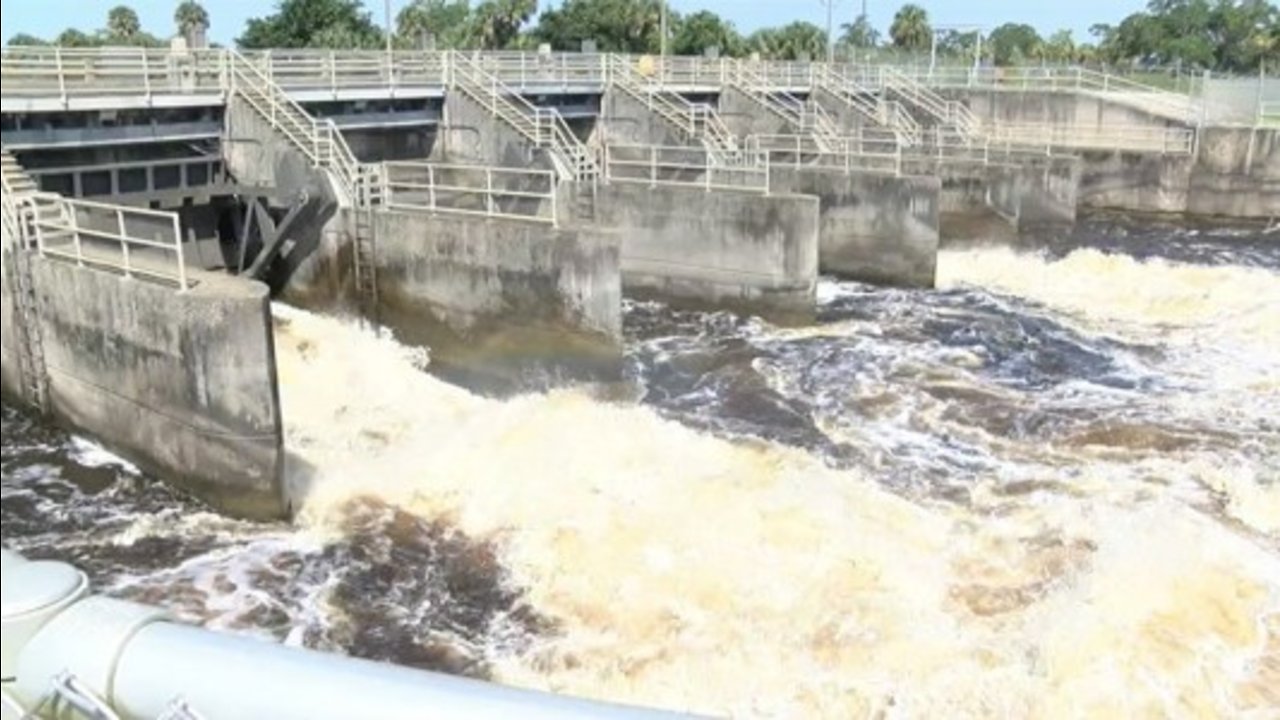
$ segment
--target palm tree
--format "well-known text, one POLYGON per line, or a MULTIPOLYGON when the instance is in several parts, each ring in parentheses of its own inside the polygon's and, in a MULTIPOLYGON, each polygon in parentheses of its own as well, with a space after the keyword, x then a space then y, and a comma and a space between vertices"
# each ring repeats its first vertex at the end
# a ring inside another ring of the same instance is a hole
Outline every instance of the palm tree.
POLYGON ((203 6, 195 0, 185 0, 175 9, 174 21, 181 36, 190 39, 195 35, 208 29, 210 25, 209 15, 203 6))
POLYGON ((116 39, 131 39, 141 32, 140 20, 136 12, 130 7, 121 5, 113 8, 109 11, 107 19, 107 29, 110 36, 116 39))
POLYGON ((913 4, 907 4, 902 7, 895 16, 890 29, 890 35, 895 45, 901 48, 913 50, 920 50, 929 48, 931 44, 932 30, 927 12, 920 6, 913 4))
POLYGON ((482 47, 492 49, 500 49, 506 47, 518 36, 520 29, 537 10, 537 0, 486 0, 475 9, 476 34, 482 47))

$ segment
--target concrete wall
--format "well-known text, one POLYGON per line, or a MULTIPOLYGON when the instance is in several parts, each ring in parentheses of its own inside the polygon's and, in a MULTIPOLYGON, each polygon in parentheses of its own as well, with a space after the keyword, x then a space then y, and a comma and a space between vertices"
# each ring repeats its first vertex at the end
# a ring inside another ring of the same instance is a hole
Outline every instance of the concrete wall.
POLYGON ((1091 94, 1068 91, 985 89, 975 88, 941 92, 944 96, 965 101, 980 120, 1010 123, 1047 123, 1092 128, 1104 128, 1109 126, 1186 127, 1176 122, 1114 99, 1091 94))
POLYGON ((793 134, 800 130, 782 117, 770 111, 746 94, 730 86, 725 86, 719 97, 719 106, 718 111, 729 130, 739 138, 754 134, 793 134))
POLYGON ((863 114, 854 109, 842 99, 824 90, 819 89, 813 93, 812 98, 837 124, 843 131, 852 134, 861 128, 886 129, 884 126, 869 119, 863 114))
MULTIPOLYGON (((191 491, 227 513, 252 518, 275 518, 289 511, 283 491, 283 435, 276 378, 274 345, 267 287, 261 284, 197 272, 198 285, 188 293, 58 261, 35 257, 30 260, 49 382, 50 412, 56 420, 90 435, 152 473, 191 491)), ((9 277, 3 289, 5 366, 9 367, 16 333, 12 333, 9 277)), ((6 372, 5 390, 14 392, 13 380, 6 372)))
POLYGON ((623 283, 629 293, 660 296, 676 302, 702 306, 731 307, 781 320, 813 316, 818 268, 819 208, 817 198, 778 194, 768 195, 678 187, 615 184, 601 187, 598 209, 600 226, 615 228, 621 233, 623 283))
POLYGON ((1190 177, 1195 162, 1193 157, 1116 151, 1082 151, 1081 158, 1083 163, 1080 186, 1080 203, 1089 207, 1163 213, 1182 213, 1187 211, 1190 177))
POLYGON ((1198 215, 1262 218, 1266 219, 1280 217, 1280 130, 1245 128, 1205 128, 1201 133, 1197 161, 1190 174, 1187 212, 1198 215))
POLYGON ((935 177, 904 177, 867 173, 847 173, 808 169, 778 168, 771 173, 771 185, 776 191, 801 193, 817 196, 820 207, 820 265, 822 272, 860 281, 894 286, 934 287, 939 237, 941 182, 935 177))
POLYGON ((286 298, 303 302, 312 294, 326 295, 330 293, 315 257, 332 248, 342 227, 334 222, 341 202, 327 173, 314 167, 310 160, 279 134, 246 103, 233 98, 227 106, 223 156, 228 170, 241 184, 258 187, 277 196, 272 205, 284 208, 304 192, 307 201, 287 235, 291 249, 280 257, 270 268, 267 280, 275 291, 285 291, 286 298))
POLYGON ((462 92, 452 92, 447 95, 445 103, 445 124, 441 126, 432 159, 442 162, 451 162, 549 170, 553 170, 554 166, 548 154, 521 135, 504 122, 493 117, 489 110, 473 101, 462 92))
POLYGON ((1019 230, 1030 230, 1049 227, 1071 226, 1076 222, 1081 180, 1082 162, 1074 156, 1053 156, 1042 158, 1017 158, 1023 169, 1023 176, 1019 223, 1019 230))
POLYGON ((0 249, 2 253, 3 265, 0 275, 0 389, 9 394, 20 397, 21 375, 16 345, 18 341, 16 307, 13 294, 16 290, 11 274, 15 262, 9 249, 8 231, 0 230, 4 237, 0 249))
POLYGON ((602 95, 600 121, 596 126, 596 139, 606 143, 670 146, 681 146, 689 144, 686 135, 673 126, 670 122, 624 92, 610 89, 602 95))
POLYGON ((462 370, 484 381, 500 380, 535 366, 597 377, 616 376, 620 368, 621 308, 620 250, 617 235, 593 229, 558 229, 537 223, 380 211, 375 214, 376 250, 379 287, 379 319, 405 341, 430 346, 433 365, 456 372, 462 370))

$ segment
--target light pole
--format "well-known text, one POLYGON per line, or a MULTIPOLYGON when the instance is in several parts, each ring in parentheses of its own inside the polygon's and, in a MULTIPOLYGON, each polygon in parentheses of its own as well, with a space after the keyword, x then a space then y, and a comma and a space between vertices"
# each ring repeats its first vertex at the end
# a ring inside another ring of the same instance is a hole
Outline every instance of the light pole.
POLYGON ((384 0, 385 22, 385 37, 386 51, 389 57, 393 54, 393 40, 392 17, 392 4, 391 0, 384 0))
POLYGON ((667 53, 668 15, 668 5, 667 0, 660 0, 660 55, 664 59, 667 53))
POLYGON ((826 27, 827 63, 833 63, 835 56, 834 27, 834 8, 838 0, 819 0, 825 5, 827 10, 826 27))

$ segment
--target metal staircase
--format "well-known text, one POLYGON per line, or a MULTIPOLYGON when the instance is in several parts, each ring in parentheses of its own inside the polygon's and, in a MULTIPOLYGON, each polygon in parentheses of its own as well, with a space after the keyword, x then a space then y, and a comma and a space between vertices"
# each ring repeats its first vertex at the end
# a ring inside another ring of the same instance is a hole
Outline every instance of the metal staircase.
POLYGON ((862 85, 827 64, 814 64, 812 71, 813 97, 828 97, 832 102, 850 109, 864 118, 879 126, 893 131, 897 135, 900 145, 913 146, 920 144, 922 137, 920 124, 899 102, 886 98, 883 94, 862 85))
POLYGON ((952 130, 962 138, 975 141, 980 134, 980 124, 975 115, 962 103, 947 100, 914 78, 892 67, 886 67, 881 70, 884 94, 892 93, 904 102, 928 115, 936 125, 952 130))
POLYGON ((41 414, 49 411, 49 388, 38 302, 31 274, 32 240, 36 235, 36 228, 47 213, 63 213, 62 205, 37 196, 37 186, 7 150, 0 149, 0 219, 3 223, 6 242, 2 255, 6 261, 2 270, 14 290, 14 299, 18 320, 14 329, 17 335, 15 345, 25 399, 41 414))
POLYGON ((834 151, 839 145, 840 132, 835 122, 813 101, 807 103, 785 92, 774 92, 767 79, 748 63, 738 62, 730 65, 727 75, 728 84, 743 93, 762 108, 785 121, 799 132, 812 136, 819 148, 825 151, 834 151))
POLYGON ((546 150, 562 179, 594 183, 600 176, 599 163, 595 154, 575 136, 557 110, 536 107, 478 64, 461 53, 453 52, 449 63, 451 87, 460 91, 538 147, 546 150))
POLYGON ((360 199, 357 187, 362 167, 332 120, 316 120, 299 105, 258 66, 235 51, 228 51, 229 93, 243 100, 316 166, 329 172, 339 190, 353 206, 359 207, 360 199))
POLYGON ((707 105, 690 103, 678 94, 653 88, 645 77, 635 70, 626 56, 610 55, 608 59, 608 77, 610 86, 619 89, 664 119, 684 135, 686 140, 700 142, 709 152, 713 153, 723 162, 735 157, 739 149, 737 140, 714 108, 707 105))

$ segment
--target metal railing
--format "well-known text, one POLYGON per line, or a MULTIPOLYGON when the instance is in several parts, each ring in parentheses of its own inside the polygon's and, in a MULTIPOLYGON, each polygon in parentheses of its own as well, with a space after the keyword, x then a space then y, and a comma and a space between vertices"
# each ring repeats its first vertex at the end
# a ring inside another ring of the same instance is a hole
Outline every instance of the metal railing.
POLYGON ((394 96, 398 90, 433 88, 443 88, 447 75, 445 54, 437 52, 399 51, 389 54, 382 52, 287 50, 271 50, 259 52, 243 52, 242 56, 254 63, 280 87, 290 92, 321 91, 336 98, 344 91, 367 88, 387 89, 394 96))
POLYGON ((705 190, 726 190, 767 194, 769 190, 769 174, 767 158, 761 153, 749 152, 743 153, 743 162, 730 166, 720 165, 714 155, 703 148, 670 146, 607 144, 604 149, 604 176, 607 183, 626 183, 653 186, 667 185, 701 188, 705 190))
POLYGON ((557 198, 558 179, 554 173, 545 171, 417 162, 384 162, 371 171, 381 187, 375 192, 379 206, 394 210, 478 216, 513 220, 520 220, 559 225, 557 198))
POLYGON ((218 50, 176 51, 166 49, 110 48, 6 47, 0 53, 0 85, 5 96, 27 98, 57 97, 64 105, 73 97, 142 97, 149 103, 158 95, 184 94, 218 95, 226 86, 226 71, 227 52, 218 50))
POLYGON ((880 86, 887 92, 892 92, 908 103, 932 117, 939 124, 954 128, 961 136, 974 137, 980 132, 980 123, 967 106, 962 103, 948 100, 939 95, 929 87, 907 73, 895 68, 882 68, 880 72, 880 86))
POLYGON ((649 79, 639 72, 623 56, 608 56, 607 67, 610 86, 621 90, 667 121, 688 139, 705 142, 709 150, 721 153, 734 153, 737 149, 736 140, 713 107, 693 104, 674 93, 666 92, 650 84, 649 79))
POLYGON ((50 193, 33 193, 17 199, 16 206, 20 237, 42 256, 71 261, 79 265, 119 272, 126 278, 140 278, 175 285, 181 292, 190 289, 183 251, 181 228, 177 214, 66 198, 50 193))
POLYGON ((452 52, 450 66, 450 84, 479 104, 492 115, 540 147, 546 149, 564 178, 581 181, 591 181, 599 176, 599 166, 594 156, 574 134, 557 110, 536 106, 517 93, 498 78, 461 54, 452 52))
POLYGON ((992 142, 1019 145, 1042 146, 1081 150, 1127 150, 1137 152, 1157 152, 1176 155, 1187 155, 1193 153, 1195 147, 1196 131, 1189 128, 1166 128, 1112 125, 1088 127, 1074 125, 1066 126, 1049 123, 991 123, 984 127, 984 137, 992 142))
POLYGON ((316 120, 254 63, 234 51, 227 51, 229 84, 230 92, 245 101, 317 166, 330 172, 340 189, 357 207, 366 203, 359 196, 360 166, 345 139, 332 120, 316 120))
POLYGON ((1258 122, 1259 126, 1280 127, 1280 102, 1276 102, 1264 101, 1259 104, 1258 122))
POLYGON ((842 137, 832 146, 824 145, 807 135, 763 134, 748 136, 746 143, 748 149, 765 155, 771 168, 786 167, 797 169, 818 169, 843 172, 847 174, 855 172, 871 172, 901 175, 903 166, 903 148, 893 131, 869 130, 852 136, 842 137))
POLYGON ((545 90, 549 88, 600 87, 607 83, 609 74, 606 55, 571 53, 537 53, 499 51, 472 54, 472 59, 485 71, 497 78, 506 86, 521 89, 545 90))

